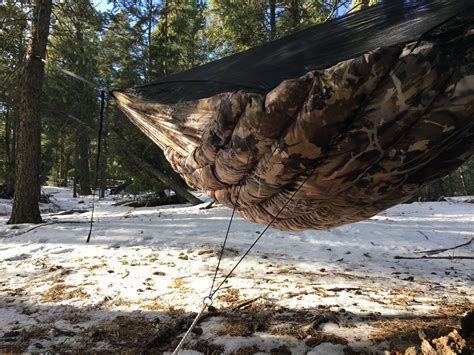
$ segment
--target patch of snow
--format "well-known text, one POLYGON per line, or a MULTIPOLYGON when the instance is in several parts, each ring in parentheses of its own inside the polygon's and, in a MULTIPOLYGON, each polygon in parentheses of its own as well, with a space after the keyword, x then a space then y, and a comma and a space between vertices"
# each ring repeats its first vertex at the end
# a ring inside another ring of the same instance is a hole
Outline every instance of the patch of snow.
MULTIPOLYGON (((312 348, 301 334, 311 334, 304 320, 325 316, 325 321, 314 326, 317 332, 346 340, 353 349, 384 351, 386 343, 371 340, 380 332, 373 321, 442 314, 449 309, 463 313, 474 302, 473 261, 466 259, 415 260, 395 259, 394 256, 422 256, 422 251, 453 247, 474 239, 474 204, 456 201, 403 204, 390 209, 368 220, 325 231, 285 232, 270 229, 214 298, 214 307, 233 311, 204 320, 199 326, 204 330, 202 336, 192 335, 188 347, 192 348, 201 342, 230 352, 249 347, 264 352, 284 346, 297 353, 322 354, 341 354, 346 345, 324 342, 312 348), (252 328, 246 336, 245 324, 257 322, 252 313, 238 306, 250 300, 259 315, 265 318, 262 330, 252 328)), ((32 335, 24 351, 37 352, 53 351, 63 345, 76 350, 115 351, 117 347, 97 332, 96 339, 86 333, 124 317, 131 320, 141 317, 166 323, 181 313, 198 312, 203 297, 209 293, 219 251, 232 210, 221 207, 203 209, 199 206, 179 205, 143 208, 133 208, 113 205, 117 197, 98 200, 91 243, 85 243, 89 229, 91 196, 73 200, 71 190, 63 188, 43 188, 55 205, 64 210, 84 209, 90 212, 62 215, 48 212, 52 206, 43 206, 43 226, 23 225, 7 226, 8 215, 0 217, 0 350, 3 335, 13 331, 31 331, 32 335)), ((216 284, 220 282, 264 227, 235 217, 216 284)), ((445 251, 435 256, 473 256, 474 246, 472 242, 467 247, 445 251)), ((1 200, 0 209, 11 210, 11 201, 1 200)))
POLYGON ((307 355, 319 355, 323 354, 328 355, 345 355, 344 350, 345 346, 340 344, 324 343, 321 344, 315 347, 311 351, 307 352, 307 355))

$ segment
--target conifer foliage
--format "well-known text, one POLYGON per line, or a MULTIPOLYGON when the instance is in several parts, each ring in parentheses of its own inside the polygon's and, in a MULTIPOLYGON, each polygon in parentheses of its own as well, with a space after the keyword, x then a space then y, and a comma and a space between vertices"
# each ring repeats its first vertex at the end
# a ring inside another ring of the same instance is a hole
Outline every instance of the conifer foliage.
MULTIPOLYGON (((108 99, 105 106, 104 140, 99 172, 95 171, 97 129, 100 104, 100 90, 133 86, 199 65, 282 37, 307 27, 375 4, 382 0, 267 0, 263 1, 199 0, 118 0, 100 1, 4 0, 0 5, 0 195, 8 198, 15 189, 15 204, 10 223, 41 222, 38 206, 41 184, 75 187, 76 194, 85 195, 92 193, 94 177, 98 173, 100 189, 127 186, 127 192, 154 191, 157 196, 165 196, 167 189, 183 191, 186 187, 183 182, 170 168, 161 151, 130 124, 108 99), (153 166, 155 173, 149 171, 145 166, 153 166), (95 8, 98 3, 106 6, 95 8)), ((437 199, 441 196, 474 194, 474 167, 472 159, 451 175, 436 182, 425 190, 422 198, 437 199)), ((190 201, 191 197, 179 194, 181 199, 190 201)))

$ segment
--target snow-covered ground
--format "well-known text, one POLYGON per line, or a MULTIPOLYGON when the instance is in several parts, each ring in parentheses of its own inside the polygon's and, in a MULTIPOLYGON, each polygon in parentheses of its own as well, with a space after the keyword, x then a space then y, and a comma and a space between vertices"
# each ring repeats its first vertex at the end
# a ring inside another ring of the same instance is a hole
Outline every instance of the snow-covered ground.
MULTIPOLYGON (((403 204, 368 220, 327 231, 310 231, 294 233, 268 230, 254 249, 215 296, 213 307, 200 322, 185 348, 201 352, 255 353, 341 354, 362 351, 377 353, 386 350, 402 350, 420 343, 419 330, 424 330, 428 337, 440 336, 459 326, 459 318, 474 307, 474 261, 470 259, 397 259, 396 256, 415 257, 426 255, 423 251, 457 246, 474 239, 474 204, 459 199, 448 202, 403 204)), ((140 352, 144 350, 169 351, 176 345, 209 291, 231 211, 222 207, 204 209, 200 206, 169 206, 156 208, 136 208, 113 206, 113 199, 100 200, 96 206, 96 220, 90 244, 85 243, 89 227, 91 198, 72 199, 69 189, 46 188, 55 205, 43 205, 45 225, 6 225, 11 201, 0 200, 0 318, 0 352, 119 351, 140 352), (52 212, 56 207, 77 212, 70 214, 52 212)), ((236 218, 231 229, 219 276, 224 275, 265 227, 236 218)), ((474 256, 474 243, 431 256, 437 257, 474 256)))

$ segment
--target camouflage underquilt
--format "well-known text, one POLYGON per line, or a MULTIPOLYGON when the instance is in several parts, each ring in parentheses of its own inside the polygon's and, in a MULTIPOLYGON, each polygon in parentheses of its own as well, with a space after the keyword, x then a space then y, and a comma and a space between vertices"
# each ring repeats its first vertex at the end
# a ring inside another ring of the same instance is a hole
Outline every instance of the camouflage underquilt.
POLYGON ((174 168, 191 187, 209 194, 222 204, 232 208, 237 202, 237 212, 246 219, 265 224, 272 222, 272 226, 284 230, 325 229, 368 218, 387 208, 411 198, 426 184, 451 172, 474 153, 474 30, 471 23, 450 33, 421 41, 379 48, 321 71, 312 71, 301 77, 285 81, 265 95, 241 91, 224 93, 208 98, 168 105, 142 99, 132 91, 113 91, 119 107, 129 119, 161 148, 174 168))

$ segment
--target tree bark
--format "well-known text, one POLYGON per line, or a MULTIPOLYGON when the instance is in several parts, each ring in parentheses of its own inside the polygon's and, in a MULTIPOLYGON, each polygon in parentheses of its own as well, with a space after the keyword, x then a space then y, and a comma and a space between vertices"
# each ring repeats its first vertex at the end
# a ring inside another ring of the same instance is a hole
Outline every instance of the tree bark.
POLYGON ((438 199, 442 197, 446 196, 444 186, 443 188, 443 183, 442 179, 438 179, 436 182, 437 190, 437 194, 436 199, 438 199))
POLYGON ((168 74, 167 71, 168 49, 168 14, 170 9, 169 8, 168 0, 163 0, 161 14, 161 21, 163 21, 163 27, 162 32, 164 39, 165 46, 163 48, 165 51, 161 57, 162 59, 162 75, 165 76, 168 74))
POLYGON ((90 154, 89 149, 90 142, 86 131, 81 126, 77 135, 77 149, 78 153, 76 162, 79 181, 79 195, 88 195, 92 194, 90 174, 89 159, 90 154))
POLYGON ((4 157, 5 165, 5 181, 7 182, 11 180, 10 176, 8 175, 13 175, 12 172, 11 161, 12 163, 10 146, 11 144, 11 139, 10 108, 8 105, 5 114, 5 130, 4 135, 5 153, 4 157))
POLYGON ((151 80, 152 68, 152 57, 151 48, 152 40, 153 18, 153 0, 148 0, 147 3, 147 68, 145 69, 146 81, 150 81, 151 80))
POLYGON ((103 126, 102 137, 102 145, 99 172, 100 170, 99 179, 99 198, 105 198, 105 191, 107 187, 107 163, 109 151, 108 144, 108 138, 107 140, 109 129, 109 124, 108 119, 110 111, 110 99, 106 97, 104 112, 103 126))
POLYGON ((40 172, 41 124, 41 118, 39 114, 41 96, 44 73, 44 62, 49 32, 49 28, 52 5, 52 0, 36 0, 33 14, 31 39, 22 79, 20 111, 20 122, 18 144, 16 155, 17 164, 16 169, 16 180, 15 193, 12 214, 8 223, 12 224, 21 223, 41 223, 42 220, 38 204, 40 196, 40 183, 39 176, 40 172))
MULTIPOLYGON (((27 22, 27 16, 25 16, 21 22, 19 30, 20 35, 17 54, 16 52, 16 63, 13 70, 16 73, 20 73, 20 75, 15 74, 15 84, 12 90, 11 96, 8 97, 9 115, 10 126, 8 130, 10 135, 10 147, 7 159, 7 173, 5 178, 5 182, 13 192, 14 188, 15 180, 16 163, 15 161, 18 138, 19 120, 19 104, 20 106, 22 92, 21 87, 21 72, 25 62, 25 56, 27 49, 25 44, 27 36, 26 34, 27 22)), ((25 9, 26 6, 24 1, 19 1, 21 9, 25 9)))
POLYGON ((290 17, 290 31, 293 32, 297 31, 299 28, 300 17, 299 10, 299 0, 290 0, 288 4, 288 8, 290 17))
POLYGON ((269 0, 270 20, 270 40, 274 40, 276 37, 276 5, 275 0, 269 0))
POLYGON ((59 178, 58 176, 59 184, 57 185, 66 187, 67 185, 67 172, 66 153, 64 137, 61 135, 59 139, 59 153, 58 172, 59 178))
POLYGON ((466 184, 465 179, 464 171, 461 165, 459 168, 459 173, 461 182, 465 195, 469 195, 469 191, 466 184))
MULTIPOLYGON (((90 136, 87 130, 82 127, 78 127, 76 131, 76 144, 78 153, 76 162, 79 181, 79 195, 92 195, 91 184, 90 157, 90 136)), ((80 103, 79 117, 82 122, 90 123, 90 117, 94 116, 93 105, 94 100, 90 100, 91 94, 91 89, 81 82, 80 87, 81 98, 80 103)), ((74 26, 76 34, 76 39, 80 58, 85 58, 84 38, 82 26, 81 22, 74 22, 74 26)), ((87 70, 83 65, 79 65, 76 69, 79 74, 87 78, 87 70)))

